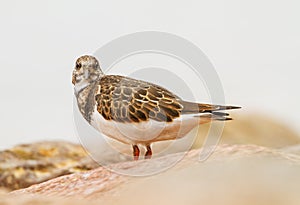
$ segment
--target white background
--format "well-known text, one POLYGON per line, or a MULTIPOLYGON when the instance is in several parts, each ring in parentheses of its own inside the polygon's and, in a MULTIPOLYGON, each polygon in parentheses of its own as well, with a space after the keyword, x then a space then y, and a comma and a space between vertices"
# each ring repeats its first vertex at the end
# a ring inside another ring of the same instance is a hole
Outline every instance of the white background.
POLYGON ((300 4, 298 0, 287 0, 283 1, 265 0, 239 1, 241 0, 179 1, 170 0, 134 1, 98 1, 83 1, 79 3, 75 1, 1 1, 0 14, 0 75, 0 133, 1 139, 0 148, 6 148, 16 144, 38 140, 64 139, 73 141, 77 141, 73 124, 71 71, 78 56, 92 53, 99 47, 120 36, 138 31, 153 30, 169 32, 188 39, 202 49, 213 63, 222 81, 228 104, 242 105, 247 112, 259 112, 277 118, 294 129, 300 132, 299 123, 300 119, 299 114, 300 96, 299 92, 300 46, 300 4))

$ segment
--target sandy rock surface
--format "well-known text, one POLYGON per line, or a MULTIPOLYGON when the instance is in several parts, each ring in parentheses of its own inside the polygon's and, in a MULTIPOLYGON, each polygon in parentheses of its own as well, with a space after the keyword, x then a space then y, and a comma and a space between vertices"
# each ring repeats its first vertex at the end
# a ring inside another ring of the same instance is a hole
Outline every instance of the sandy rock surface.
POLYGON ((13 190, 30 186, 30 185, 40 183, 56 177, 72 173, 90 170, 99 166, 94 161, 89 158, 83 148, 79 145, 67 142, 59 141, 55 142, 42 142, 30 144, 25 144, 16 146, 8 150, 0 151, 0 187, 13 190))
MULTIPOLYGON (((89 200, 109 204, 140 204, 143 200, 143 204, 164 203, 181 204, 185 202, 193 204, 205 203, 216 204, 236 204, 240 203, 247 204, 263 202, 277 204, 288 197, 291 202, 300 202, 298 195, 298 191, 300 187, 300 156, 268 148, 252 145, 222 145, 217 147, 214 153, 205 161, 199 163, 199 152, 202 150, 193 150, 187 153, 184 158, 174 167, 164 172, 154 175, 146 177, 136 177, 120 175, 101 167, 93 170, 82 173, 77 173, 56 178, 40 184, 34 185, 28 188, 15 191, 9 194, 10 197, 18 196, 19 197, 26 196, 58 198, 68 199, 89 200)), ((128 162, 112 165, 111 168, 118 167, 118 168, 147 170, 148 168, 159 167, 162 163, 166 163, 176 157, 176 153, 164 157, 151 160, 143 160, 135 162, 128 162)))

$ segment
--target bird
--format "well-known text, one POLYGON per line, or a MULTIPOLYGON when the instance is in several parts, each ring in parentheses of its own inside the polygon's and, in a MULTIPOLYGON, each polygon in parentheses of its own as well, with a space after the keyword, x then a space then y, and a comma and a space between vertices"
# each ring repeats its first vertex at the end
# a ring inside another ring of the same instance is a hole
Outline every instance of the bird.
POLYGON ((77 103, 80 112, 87 122, 104 135, 120 142, 132 146, 132 154, 134 160, 138 160, 140 156, 140 146, 145 147, 145 153, 144 158, 149 160, 152 156, 152 144, 156 142, 168 140, 175 140, 183 137, 195 127, 200 124, 207 123, 213 121, 225 121, 233 119, 223 110, 239 109, 239 106, 221 105, 185 101, 172 92, 161 86, 141 80, 119 75, 108 75, 103 72, 96 57, 89 55, 83 55, 76 60, 72 75, 72 82, 77 103))

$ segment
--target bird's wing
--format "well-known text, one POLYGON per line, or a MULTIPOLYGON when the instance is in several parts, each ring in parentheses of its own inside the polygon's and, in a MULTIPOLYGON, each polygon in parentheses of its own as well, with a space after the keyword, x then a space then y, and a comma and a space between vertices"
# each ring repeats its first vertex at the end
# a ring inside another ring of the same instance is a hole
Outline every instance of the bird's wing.
POLYGON ((112 120, 120 122, 139 122, 146 121, 150 119, 157 121, 171 122, 174 119, 180 116, 181 111, 184 107, 180 104, 181 99, 167 90, 157 85, 142 81, 126 77, 114 75, 109 75, 102 77, 99 83, 100 88, 95 98, 97 105, 97 111, 107 120, 112 120))
POLYGON ((157 121, 172 122, 173 120, 181 115, 190 114, 197 114, 202 113, 211 114, 211 119, 220 120, 229 120, 228 114, 221 112, 222 110, 235 109, 240 108, 233 106, 226 106, 196 103, 184 101, 179 97, 162 87, 151 83, 122 76, 112 75, 108 75, 103 77, 102 77, 99 83, 100 87, 99 92, 95 97, 97 104, 97 111, 107 120, 112 120, 120 122, 137 122, 146 121, 150 119, 157 121))

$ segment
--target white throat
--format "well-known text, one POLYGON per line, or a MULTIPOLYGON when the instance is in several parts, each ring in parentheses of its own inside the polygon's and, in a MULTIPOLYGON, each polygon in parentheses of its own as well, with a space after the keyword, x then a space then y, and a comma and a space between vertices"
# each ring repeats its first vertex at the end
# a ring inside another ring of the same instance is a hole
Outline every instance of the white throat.
POLYGON ((83 80, 80 82, 75 84, 74 89, 74 91, 76 95, 85 88, 89 86, 90 84, 91 83, 85 80, 83 80))

